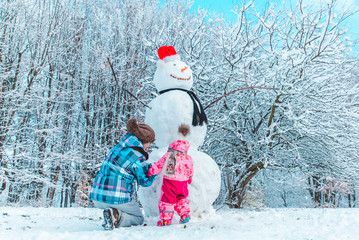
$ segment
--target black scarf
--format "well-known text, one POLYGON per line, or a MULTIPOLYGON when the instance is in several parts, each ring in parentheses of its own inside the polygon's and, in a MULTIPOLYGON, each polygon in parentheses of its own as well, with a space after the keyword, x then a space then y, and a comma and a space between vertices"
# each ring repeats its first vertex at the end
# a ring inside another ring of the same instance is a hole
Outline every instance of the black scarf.
POLYGON ((194 108, 193 115, 192 125, 194 126, 198 126, 198 125, 202 126, 204 122, 208 125, 208 121, 206 115, 202 106, 198 98, 192 91, 179 88, 173 88, 169 89, 163 90, 158 93, 162 94, 173 90, 178 90, 186 92, 190 97, 192 99, 194 108), (199 109, 198 107, 199 105, 199 109))

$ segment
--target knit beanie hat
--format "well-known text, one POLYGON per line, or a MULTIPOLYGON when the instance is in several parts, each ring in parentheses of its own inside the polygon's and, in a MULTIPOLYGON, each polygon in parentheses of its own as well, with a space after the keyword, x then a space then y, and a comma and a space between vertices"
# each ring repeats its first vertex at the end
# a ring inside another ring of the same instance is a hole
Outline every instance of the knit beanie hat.
POLYGON ((158 52, 159 59, 164 61, 166 62, 175 61, 173 60, 178 60, 182 59, 180 57, 175 50, 173 46, 162 46, 158 49, 157 53, 158 52))
POLYGON ((169 145, 169 149, 173 149, 181 152, 187 152, 189 149, 190 145, 188 141, 186 140, 178 140, 174 142, 169 145))
POLYGON ((127 121, 127 128, 128 132, 132 134, 138 138, 143 144, 146 143, 151 143, 155 141, 155 133, 154 131, 149 125, 145 124, 138 124, 136 119, 134 118, 127 121))

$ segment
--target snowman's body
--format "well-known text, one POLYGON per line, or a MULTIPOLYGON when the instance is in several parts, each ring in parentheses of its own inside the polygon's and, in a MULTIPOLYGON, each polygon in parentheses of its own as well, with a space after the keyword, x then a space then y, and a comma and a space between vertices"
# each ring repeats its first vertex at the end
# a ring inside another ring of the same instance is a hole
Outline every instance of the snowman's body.
POLYGON ((183 135, 178 132, 178 127, 182 124, 188 125, 190 128, 190 132, 186 139, 189 140, 191 147, 197 149, 203 142, 206 135, 207 128, 206 124, 196 126, 192 126, 193 110, 193 102, 186 92, 178 90, 171 90, 156 97, 150 104, 151 109, 147 110, 146 115, 145 122, 153 128, 156 134, 156 145, 160 147, 168 147, 169 144, 179 139, 183 139, 183 135))
MULTIPOLYGON (((154 82, 156 87, 159 92, 170 89, 175 89, 163 93, 156 97, 150 104, 151 108, 146 111, 145 122, 153 128, 156 134, 156 144, 159 148, 152 152, 148 161, 152 163, 159 160, 167 151, 170 144, 175 141, 180 139, 187 140, 191 146, 188 153, 192 158, 193 162, 194 172, 192 184, 188 185, 191 214, 198 217, 204 214, 213 212, 212 204, 219 195, 221 181, 219 168, 213 159, 208 155, 196 149, 203 143, 206 134, 207 128, 206 122, 197 123, 195 127, 193 124, 194 103, 199 108, 200 103, 193 101, 191 97, 186 91, 192 87, 193 81, 192 72, 188 66, 177 58, 166 61, 159 60, 154 78, 154 82), (185 136, 179 132, 179 126, 184 125, 189 126, 189 133, 185 136), (184 90, 176 90, 176 88, 182 89, 184 90)), ((151 187, 139 189, 139 199, 144 209, 147 216, 155 216, 159 214, 158 205, 161 194, 162 177, 160 174, 151 187)))

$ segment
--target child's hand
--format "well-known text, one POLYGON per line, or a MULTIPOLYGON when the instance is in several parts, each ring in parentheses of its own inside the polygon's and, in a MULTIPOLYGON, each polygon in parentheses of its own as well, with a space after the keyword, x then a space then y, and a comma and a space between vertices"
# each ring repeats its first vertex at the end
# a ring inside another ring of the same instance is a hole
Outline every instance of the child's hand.
POLYGON ((188 180, 188 184, 191 184, 192 182, 192 177, 188 180))
POLYGON ((148 171, 147 175, 150 176, 154 175, 155 176, 159 175, 155 172, 155 168, 151 167, 148 171))

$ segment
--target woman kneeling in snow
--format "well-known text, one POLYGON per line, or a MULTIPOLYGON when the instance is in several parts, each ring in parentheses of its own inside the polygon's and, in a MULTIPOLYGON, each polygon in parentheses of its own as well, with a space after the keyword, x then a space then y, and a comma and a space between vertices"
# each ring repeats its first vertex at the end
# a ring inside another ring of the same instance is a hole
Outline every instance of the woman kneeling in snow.
POLYGON ((155 140, 155 134, 152 128, 145 124, 137 124, 136 119, 130 119, 127 123, 128 134, 121 139, 120 143, 115 146, 106 157, 103 162, 98 174, 95 179, 90 196, 94 203, 95 207, 103 209, 104 222, 103 227, 107 230, 111 230, 115 227, 125 227, 143 224, 144 220, 143 214, 137 202, 132 199, 132 185, 135 180, 139 185, 147 187, 153 184, 155 177, 146 175, 151 165, 145 161, 148 159, 147 147, 155 140))

